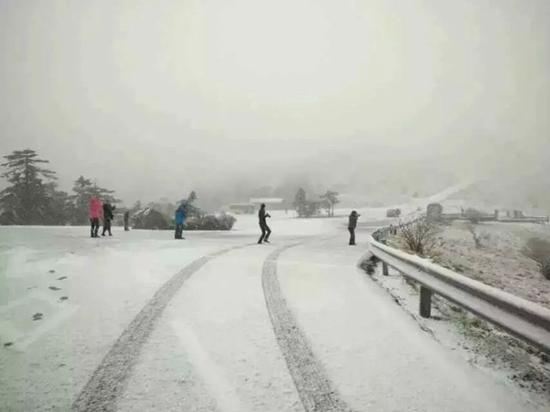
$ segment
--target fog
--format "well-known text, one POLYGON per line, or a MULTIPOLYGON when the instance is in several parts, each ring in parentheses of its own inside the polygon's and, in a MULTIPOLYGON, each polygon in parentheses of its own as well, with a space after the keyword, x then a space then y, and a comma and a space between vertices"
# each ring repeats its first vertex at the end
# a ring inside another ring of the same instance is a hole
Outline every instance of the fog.
POLYGON ((370 0, 358 1, 298 0, 154 1, 0 1, 0 153, 4 155, 15 149, 32 148, 51 163, 66 191, 81 173, 114 190, 127 203, 164 197, 176 199, 193 188, 223 200, 245 198, 257 188, 295 183, 321 188, 332 186, 364 195, 385 183, 389 187, 438 185, 489 176, 519 175, 544 176, 550 155, 550 2, 544 0, 370 0))

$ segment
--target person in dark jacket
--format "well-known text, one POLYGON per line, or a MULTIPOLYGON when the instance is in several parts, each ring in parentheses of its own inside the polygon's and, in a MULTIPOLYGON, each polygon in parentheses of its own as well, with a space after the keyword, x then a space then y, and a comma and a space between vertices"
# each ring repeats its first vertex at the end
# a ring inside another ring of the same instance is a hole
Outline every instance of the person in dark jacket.
POLYGON ((349 217, 348 228, 350 235, 349 245, 355 245, 355 231, 357 224, 357 220, 360 215, 354 210, 350 213, 349 217))
POLYGON ((124 229, 125 231, 129 231, 129 218, 130 212, 128 211, 127 210, 124 214, 124 229))
POLYGON ((114 217, 113 212, 115 208, 115 207, 110 204, 109 202, 105 202, 103 205, 103 227, 102 236, 105 236, 106 230, 109 234, 109 236, 112 236, 111 227, 111 221, 112 221, 114 217))
POLYGON ((258 244, 265 242, 269 243, 269 237, 271 233, 271 231, 269 227, 266 222, 266 218, 271 217, 265 210, 265 204, 261 204, 261 205, 260 209, 258 213, 259 221, 260 228, 262 233, 258 241, 258 244))
POLYGON ((182 234, 183 230, 183 226, 185 218, 185 209, 183 204, 182 204, 176 209, 175 214, 175 239, 183 239, 182 234))

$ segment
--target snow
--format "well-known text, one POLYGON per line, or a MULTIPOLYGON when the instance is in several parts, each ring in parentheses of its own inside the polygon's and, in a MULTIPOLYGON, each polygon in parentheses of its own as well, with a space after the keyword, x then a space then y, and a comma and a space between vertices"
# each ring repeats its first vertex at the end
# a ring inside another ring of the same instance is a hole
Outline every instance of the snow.
POLYGON ((402 410, 419 411, 435 410, 454 411, 482 410, 487 411, 508 411, 531 410, 510 398, 510 388, 496 385, 482 373, 446 351, 425 333, 418 333, 418 325, 385 294, 348 262, 359 259, 358 253, 332 240, 328 240, 306 251, 301 247, 290 249, 281 260, 280 278, 283 291, 304 330, 308 333, 314 350, 325 364, 343 396, 347 399, 354 410, 372 409, 382 411, 402 410), (307 263, 312 260, 329 265, 317 265, 313 271, 307 263), (329 247, 334 252, 329 255, 325 252, 329 247), (334 263, 338 263, 339 271, 334 268, 334 263))
POLYGON ((167 309, 144 352, 145 361, 137 367, 137 372, 130 382, 129 389, 122 402, 122 410, 135 410, 135 399, 140 399, 147 405, 162 406, 161 410, 175 410, 166 399, 167 394, 180 392, 165 391, 155 393, 143 392, 150 384, 151 376, 168 374, 181 375, 180 370, 173 370, 171 357, 166 357, 162 363, 154 353, 174 353, 183 352, 181 362, 189 365, 184 369, 192 369, 197 378, 182 383, 198 400, 194 404, 184 403, 185 409, 207 410, 211 397, 221 410, 236 411, 301 411, 301 405, 273 335, 261 288, 262 261, 273 248, 255 245, 248 249, 242 249, 218 258, 215 265, 207 265, 199 276, 192 277, 167 309), (169 338, 169 346, 164 343, 166 338, 175 334, 177 339, 169 338), (196 381, 202 382, 204 387, 196 388, 196 381))
MULTIPOLYGON (((204 256, 210 259, 188 276, 158 316, 150 333, 129 363, 133 366, 121 396, 109 401, 115 410, 274 411, 304 411, 299 392, 283 355, 266 306, 262 280, 265 259, 280 247, 300 243, 281 252, 278 262, 278 280, 286 304, 325 375, 351 409, 384 411, 405 410, 433 411, 508 410, 537 410, 521 401, 512 388, 449 353, 418 328, 417 324, 355 266, 367 249, 368 231, 358 231, 358 247, 347 247, 346 216, 312 219, 295 219, 291 213, 273 212, 269 223, 273 230, 272 244, 256 245, 258 234, 257 217, 241 215, 231 232, 185 232, 186 240, 176 241, 170 231, 124 231, 115 227, 112 238, 89 239, 87 227, 5 227, 0 232, 0 300, 0 401, 4 410, 68 410, 124 331, 141 326, 132 322, 146 305, 156 306, 155 293, 186 266, 204 256), (43 313, 43 320, 32 321, 34 313, 43 313), (239 246, 219 255, 220 250, 239 246)), ((380 210, 364 210, 361 220, 378 219, 380 210)))
POLYGON ((120 238, 89 239, 87 228, 26 228, 8 227, 1 230, 1 282, 4 286, 0 300, 1 313, 0 338, 2 345, 13 341, 14 345, 0 350, 0 396, 12 410, 40 410, 45 405, 68 409, 73 397, 79 391, 104 355, 106 350, 154 292, 175 272, 195 258, 216 249, 216 245, 190 245, 169 240, 170 232, 114 232, 120 238), (31 321, 34 312, 44 314, 42 321, 31 321), (50 290, 49 286, 60 287, 58 291, 50 290), (64 301, 58 300, 63 296, 69 297, 64 301), (56 280, 64 275, 67 279, 56 280))
POLYGON ((550 281, 544 278, 536 262, 524 255, 522 251, 529 238, 540 238, 550 241, 550 225, 514 223, 483 223, 471 227, 481 236, 482 247, 476 248, 468 223, 456 221, 451 226, 443 227, 440 236, 442 242, 438 250, 437 262, 454 269, 467 276, 544 306, 550 309, 550 281))

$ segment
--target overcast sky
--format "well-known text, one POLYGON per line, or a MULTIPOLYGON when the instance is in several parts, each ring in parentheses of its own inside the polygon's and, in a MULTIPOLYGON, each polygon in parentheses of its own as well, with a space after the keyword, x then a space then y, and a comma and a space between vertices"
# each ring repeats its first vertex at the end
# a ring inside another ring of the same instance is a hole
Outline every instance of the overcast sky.
POLYGON ((342 0, 98 1, 0 0, 0 154, 29 146, 51 161, 65 189, 81 174, 97 179, 99 184, 113 188, 129 203, 138 198, 175 197, 192 187, 215 187, 237 183, 246 175, 249 184, 270 183, 309 166, 324 168, 323 159, 339 158, 338 168, 361 173, 362 153, 388 153, 412 159, 424 151, 449 159, 449 167, 477 168, 489 163, 543 164, 549 160, 550 124, 550 0, 342 0))

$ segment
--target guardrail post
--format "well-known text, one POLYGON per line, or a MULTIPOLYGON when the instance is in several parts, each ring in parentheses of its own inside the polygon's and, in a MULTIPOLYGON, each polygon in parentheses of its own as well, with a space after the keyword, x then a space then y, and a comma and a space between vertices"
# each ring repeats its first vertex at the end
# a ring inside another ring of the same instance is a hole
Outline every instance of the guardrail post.
MULTIPOLYGON (((384 276, 388 276, 389 275, 389 271, 387 263, 383 261, 382 264, 382 272, 384 276)), ((383 239, 380 241, 382 244, 387 245, 387 236, 385 233, 384 239, 383 239)))
POLYGON ((431 303, 432 291, 429 289, 421 285, 420 288, 420 301, 419 308, 420 316, 425 318, 429 318, 431 315, 431 303))

